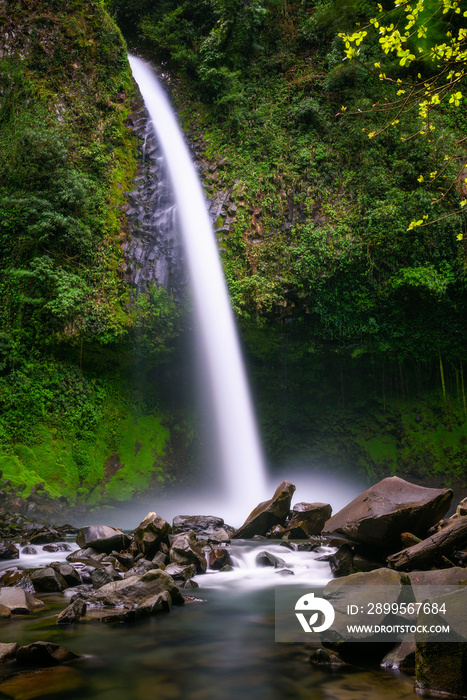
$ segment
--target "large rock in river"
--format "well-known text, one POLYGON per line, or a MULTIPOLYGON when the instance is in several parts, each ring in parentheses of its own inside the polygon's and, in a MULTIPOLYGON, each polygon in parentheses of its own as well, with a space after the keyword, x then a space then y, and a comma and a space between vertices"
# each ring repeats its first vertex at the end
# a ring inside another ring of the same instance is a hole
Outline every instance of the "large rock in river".
POLYGON ((341 535, 355 542, 376 545, 388 551, 399 549, 401 545, 401 534, 407 531, 423 538, 429 528, 441 519, 449 509, 453 495, 452 489, 437 489, 427 488, 412 484, 398 477, 388 477, 361 494, 329 520, 325 524, 322 534, 337 536, 341 535))
POLYGON ((168 544, 168 536, 172 531, 171 525, 155 512, 149 512, 133 533, 138 548, 143 554, 148 559, 152 558, 160 548, 162 543, 168 544))
POLYGON ((113 527, 100 525, 82 527, 78 532, 76 543, 83 549, 90 547, 99 552, 110 554, 113 550, 120 551, 128 548, 131 542, 130 538, 119 529, 113 527))
POLYGON ((302 539, 320 534, 325 524, 330 518, 332 513, 332 509, 331 505, 322 503, 298 503, 293 508, 291 514, 291 518, 285 531, 291 539, 302 539))
POLYGON ((172 577, 158 569, 147 572, 140 577, 134 576, 106 584, 96 591, 77 593, 71 600, 71 605, 80 600, 88 605, 101 607, 101 621, 112 621, 117 619, 122 621, 135 619, 164 611, 169 611, 172 605, 184 605, 184 599, 172 577))
POLYGON ((257 535, 265 536, 268 531, 274 526, 279 524, 283 525, 289 512, 292 497, 295 491, 295 486, 287 481, 283 481, 277 488, 271 500, 260 503, 250 514, 242 526, 233 534, 233 538, 242 539, 249 539, 257 535))
POLYGON ((43 602, 39 600, 29 593, 18 587, 4 587, 0 589, 0 605, 1 605, 7 608, 14 614, 29 614, 44 606, 43 602))

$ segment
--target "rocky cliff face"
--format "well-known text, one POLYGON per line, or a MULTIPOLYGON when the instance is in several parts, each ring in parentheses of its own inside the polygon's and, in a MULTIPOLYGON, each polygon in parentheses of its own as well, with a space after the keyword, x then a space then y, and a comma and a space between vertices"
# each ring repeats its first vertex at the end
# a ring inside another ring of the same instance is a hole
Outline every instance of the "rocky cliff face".
POLYGON ((146 109, 142 105, 129 116, 128 123, 138 142, 138 172, 133 182, 133 189, 126 193, 127 202, 123 210, 125 214, 128 239, 122 246, 125 253, 124 268, 128 282, 140 292, 148 289, 152 282, 172 292, 178 298, 184 290, 187 282, 182 245, 177 224, 177 215, 164 158, 150 122, 146 109))

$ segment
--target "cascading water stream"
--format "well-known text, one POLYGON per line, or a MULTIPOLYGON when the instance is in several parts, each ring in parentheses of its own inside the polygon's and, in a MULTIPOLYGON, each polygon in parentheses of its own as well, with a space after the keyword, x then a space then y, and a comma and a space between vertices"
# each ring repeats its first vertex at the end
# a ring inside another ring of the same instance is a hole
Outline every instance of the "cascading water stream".
POLYGON ((212 392, 217 434, 221 452, 222 474, 228 500, 244 507, 246 487, 253 504, 268 496, 263 457, 239 343, 215 239, 209 218, 200 182, 170 104, 151 67, 136 57, 129 56, 130 66, 143 98, 165 157, 174 194, 191 283, 196 314, 212 392))

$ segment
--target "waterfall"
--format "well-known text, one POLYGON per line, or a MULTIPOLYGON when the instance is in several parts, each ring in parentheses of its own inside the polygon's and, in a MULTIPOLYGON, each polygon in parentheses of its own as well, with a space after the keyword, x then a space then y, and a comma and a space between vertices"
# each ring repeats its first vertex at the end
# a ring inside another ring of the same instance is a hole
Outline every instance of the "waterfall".
POLYGON ((220 448, 222 477, 226 498, 244 508, 250 501, 254 504, 267 496, 264 462, 239 342, 218 252, 201 185, 171 106, 151 67, 137 58, 130 55, 129 59, 134 78, 139 87, 165 159, 174 194, 181 233, 185 250, 202 350, 206 363, 216 423, 215 427, 220 448))

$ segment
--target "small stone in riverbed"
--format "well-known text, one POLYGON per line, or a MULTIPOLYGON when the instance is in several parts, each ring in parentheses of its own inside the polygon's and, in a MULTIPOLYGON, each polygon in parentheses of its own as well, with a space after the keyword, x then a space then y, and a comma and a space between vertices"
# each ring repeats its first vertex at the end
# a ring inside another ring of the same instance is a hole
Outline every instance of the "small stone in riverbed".
POLYGON ((186 580, 188 581, 184 581, 179 584, 179 587, 183 589, 194 589, 199 588, 199 584, 191 579, 186 580))
POLYGON ((312 542, 306 542, 302 543, 298 543, 297 548, 298 551, 306 551, 308 552, 316 550, 317 548, 321 546, 321 542, 316 543, 312 542))
POLYGON ((259 553, 256 557, 255 561, 257 566, 264 567, 285 568, 286 564, 284 560, 269 553, 265 551, 259 553))
POLYGON ((291 576, 295 575, 293 571, 289 569, 279 569, 274 572, 278 575, 285 576, 291 576))
POLYGON ((22 554, 27 555, 35 555, 37 554, 37 550, 33 547, 29 545, 27 546, 25 546, 21 551, 22 554))
POLYGON ((81 600, 77 600, 72 603, 59 614, 57 618, 57 624, 72 624, 79 621, 86 611, 86 603, 81 600))
POLYGON ((65 543, 56 543, 52 544, 48 544, 43 546, 43 550, 47 552, 67 552, 71 551, 71 549, 69 545, 65 543))
POLYGON ((0 663, 3 663, 7 660, 15 656, 16 653, 19 648, 19 643, 0 643, 0 663))
POLYGON ((20 647, 17 651, 16 656, 17 662, 23 665, 42 666, 55 665, 65 663, 79 658, 79 656, 56 644, 44 641, 38 641, 26 646, 20 647))
POLYGON ((323 648, 319 648, 313 652, 309 658, 309 662, 314 665, 339 666, 343 666, 347 665, 339 656, 337 653, 323 648))

